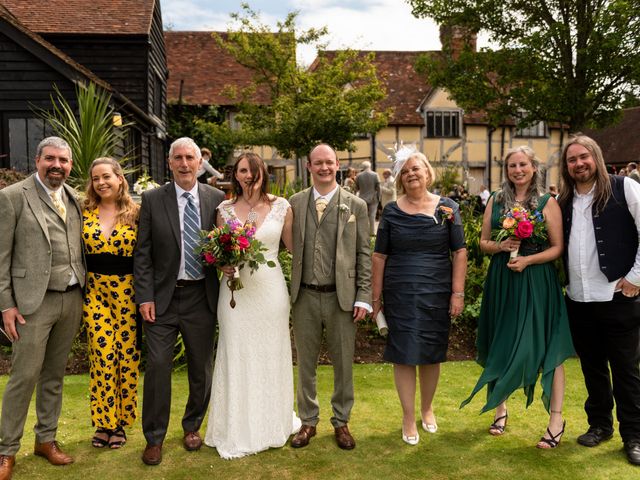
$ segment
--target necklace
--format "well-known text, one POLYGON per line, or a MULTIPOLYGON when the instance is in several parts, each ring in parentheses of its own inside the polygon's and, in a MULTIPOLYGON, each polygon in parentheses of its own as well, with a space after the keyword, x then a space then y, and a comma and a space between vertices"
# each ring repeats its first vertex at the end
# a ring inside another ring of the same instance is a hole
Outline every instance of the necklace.
POLYGON ((260 203, 260 199, 254 204, 252 205, 248 200, 243 197, 243 199, 247 204, 250 208, 245 223, 248 224, 257 224, 257 222, 259 218, 259 214, 255 209, 256 206, 260 203))

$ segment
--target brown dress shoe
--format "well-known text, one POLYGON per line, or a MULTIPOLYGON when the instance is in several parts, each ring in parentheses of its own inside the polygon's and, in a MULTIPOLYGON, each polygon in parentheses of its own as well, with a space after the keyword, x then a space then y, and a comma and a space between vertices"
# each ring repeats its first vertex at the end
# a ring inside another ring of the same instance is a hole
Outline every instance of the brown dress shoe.
POLYGON ((350 433, 347 425, 343 425, 345 426, 335 428, 335 435, 336 441, 338 445, 341 449, 349 450, 354 449, 356 445, 354 439, 350 433))
POLYGON ((13 468, 15 464, 15 456, 4 455, 0 455, 0 480, 11 480, 13 468))
POLYGON ((201 438, 199 432, 195 431, 193 432, 185 432, 183 439, 183 443, 185 450, 190 451, 195 451, 200 449, 203 443, 201 438))
POLYGON ((316 427, 309 425, 303 425, 300 429, 295 435, 291 441, 291 446, 294 448, 301 448, 306 446, 310 443, 310 438, 316 435, 316 427))
POLYGON ((157 465, 161 463, 162 459, 162 444, 157 445, 153 445, 147 444, 144 451, 142 455, 142 461, 147 465, 157 465))
POLYGON ((44 457, 48 460, 50 464, 58 466, 71 464, 75 461, 71 456, 65 453, 61 450, 57 441, 50 441, 52 442, 39 443, 35 442, 34 453, 35 455, 44 457))

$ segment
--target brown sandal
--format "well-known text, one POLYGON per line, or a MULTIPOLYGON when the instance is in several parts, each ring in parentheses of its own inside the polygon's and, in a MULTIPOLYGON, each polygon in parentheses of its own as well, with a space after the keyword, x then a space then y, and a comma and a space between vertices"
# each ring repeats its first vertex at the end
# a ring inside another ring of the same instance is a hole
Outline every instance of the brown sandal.
POLYGON ((494 418, 494 422, 490 425, 489 429, 489 433, 494 436, 500 436, 504 434, 506 428, 508 416, 507 412, 506 414, 497 418, 494 418), (504 424, 499 426, 498 422, 504 419, 504 424))

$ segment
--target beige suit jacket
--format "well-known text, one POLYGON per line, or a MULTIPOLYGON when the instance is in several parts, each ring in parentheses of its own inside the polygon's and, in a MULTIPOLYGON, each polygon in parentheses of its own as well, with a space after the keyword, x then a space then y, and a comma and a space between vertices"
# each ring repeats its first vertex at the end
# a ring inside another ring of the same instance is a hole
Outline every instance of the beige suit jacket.
MULTIPOLYGON (((50 241, 42 201, 38 193, 37 181, 35 174, 22 181, 0 190, 0 310, 4 311, 17 306, 22 315, 28 315, 36 311, 42 302, 49 283, 52 257, 50 241)), ((82 219, 81 210, 75 196, 75 192, 69 187, 65 185, 70 208, 75 208, 82 219)), ((80 285, 84 286, 84 270, 79 277, 80 285)))
MULTIPOLYGON (((336 267, 336 285, 339 304, 341 309, 345 311, 352 311, 355 301, 371 304, 371 252, 369 236, 369 226, 366 202, 340 187, 338 191, 338 226, 335 263, 336 267)), ((292 196, 289 200, 294 215, 293 230, 293 252, 291 282, 291 302, 295 303, 299 292, 302 275, 302 268, 304 253, 304 240, 306 220, 309 203, 313 195, 311 187, 292 196)))

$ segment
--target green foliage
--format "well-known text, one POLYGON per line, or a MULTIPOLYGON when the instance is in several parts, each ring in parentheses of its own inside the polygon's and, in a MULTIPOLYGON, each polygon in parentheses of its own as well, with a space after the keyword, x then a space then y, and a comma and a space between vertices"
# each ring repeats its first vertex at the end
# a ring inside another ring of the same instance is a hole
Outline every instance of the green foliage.
MULTIPOLYGON (((68 183, 75 187, 83 187, 88 180, 90 164, 97 158, 106 156, 114 157, 117 150, 121 146, 126 124, 119 128, 114 127, 113 122, 114 107, 110 104, 111 96, 108 92, 98 87, 93 82, 87 85, 81 84, 76 85, 76 94, 78 106, 78 115, 54 84, 55 96, 51 94, 52 110, 39 109, 38 113, 41 118, 50 124, 55 134, 68 142, 71 148, 73 164, 68 183)), ((126 156, 117 160, 123 165, 130 160, 126 156)), ((131 173, 130 169, 125 169, 125 173, 131 173)))
POLYGON ((28 177, 24 173, 11 169, 0 168, 0 189, 5 188, 5 187, 22 180, 28 177))
POLYGON ((190 137, 201 147, 206 147, 213 153, 210 162, 215 168, 222 169, 232 157, 235 149, 239 146, 243 146, 247 144, 244 140, 244 136, 242 132, 231 128, 218 107, 214 106, 185 106, 177 104, 170 104, 168 108, 168 116, 169 120, 168 130, 170 138, 190 137))
POLYGON ((497 46, 496 52, 486 49, 477 54, 468 48, 457 57, 445 46, 443 54, 422 57, 421 65, 431 84, 446 88, 461 107, 468 111, 481 110, 487 112, 491 125, 496 126, 524 111, 521 125, 541 120, 562 122, 569 125, 571 132, 593 124, 606 125, 616 117, 623 101, 630 96, 637 97, 640 87, 640 2, 636 0, 589 0, 578 2, 562 0, 551 2, 536 0, 525 2, 517 0, 409 0, 415 17, 428 17, 443 25, 454 25, 466 28, 468 32, 485 32, 491 43, 497 46))
POLYGON ((442 195, 446 195, 453 190, 453 185, 460 185, 459 174, 459 167, 454 165, 447 165, 443 168, 439 169, 433 187, 439 189, 442 195))
POLYGON ((320 55, 318 64, 308 70, 296 66, 296 45, 318 45, 326 32, 326 28, 295 32, 297 13, 289 13, 284 21, 277 22, 277 32, 273 33, 247 4, 241 4, 242 12, 231 15, 237 26, 225 36, 217 36, 218 43, 242 65, 254 72, 254 85, 240 92, 228 91, 229 95, 238 101, 240 113, 237 118, 242 127, 247 142, 256 145, 271 145, 287 158, 305 156, 317 142, 328 142, 338 150, 353 149, 353 141, 364 132, 376 132, 385 125, 389 116, 389 111, 379 111, 376 107, 377 102, 384 98, 384 90, 376 75, 371 56, 362 56, 354 51, 344 51, 329 55, 320 55), (255 92, 265 92, 269 100, 266 104, 254 102, 255 92))

